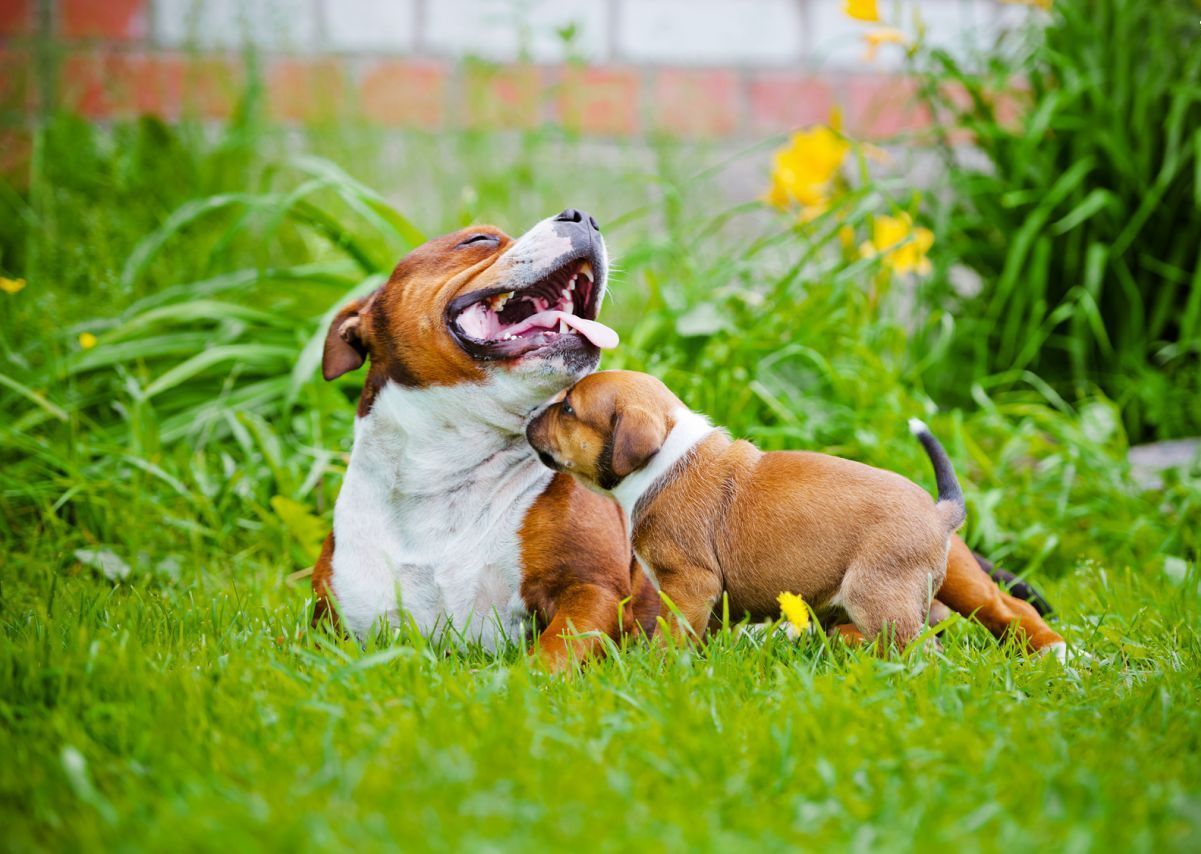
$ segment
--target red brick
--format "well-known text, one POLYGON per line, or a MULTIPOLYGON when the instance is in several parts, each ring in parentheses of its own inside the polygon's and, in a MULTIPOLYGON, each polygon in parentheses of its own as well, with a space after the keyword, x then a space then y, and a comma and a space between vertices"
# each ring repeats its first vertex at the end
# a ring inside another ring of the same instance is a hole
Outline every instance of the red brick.
POLYGON ((102 119, 151 114, 166 118, 175 118, 187 114, 210 118, 226 117, 232 113, 245 82, 240 65, 230 60, 218 57, 195 58, 189 55, 130 53, 99 50, 72 54, 62 64, 61 93, 64 106, 91 118, 102 119))
POLYGON ((1025 81, 1019 81, 1008 88, 994 93, 990 96, 992 101, 997 122, 1008 129, 1016 131, 1022 127, 1031 103, 1031 95, 1028 85, 1025 81))
POLYGON ((32 132, 22 128, 1 128, 0 133, 0 175, 11 185, 20 190, 28 189, 32 156, 32 132))
POLYGON ((825 81, 809 76, 784 72, 760 72, 750 83, 750 122, 752 132, 756 134, 778 133, 809 125, 828 123, 835 101, 830 85, 825 81))
POLYGON ((739 128, 740 88, 737 72, 726 69, 688 70, 678 69, 665 69, 658 73, 654 84, 653 115, 655 125, 658 130, 674 135, 690 137, 717 137, 730 135, 739 128))
POLYGON ((467 112, 466 121, 468 127, 486 129, 524 129, 538 125, 541 118, 541 106, 545 89, 540 72, 536 67, 525 65, 498 67, 469 62, 464 69, 465 99, 467 112))
POLYGON ((390 126, 412 126, 431 129, 443 127, 449 75, 448 67, 443 63, 397 60, 388 60, 377 63, 367 70, 360 87, 360 98, 364 115, 371 121, 390 126))
POLYGON ((34 108, 32 80, 32 56, 28 51, 0 49, 0 112, 23 115, 34 108))
POLYGON ((269 69, 267 76, 268 103, 271 116, 277 120, 309 123, 327 121, 344 113, 349 85, 345 67, 338 59, 285 59, 275 62, 269 69))
POLYGON ((67 57, 62 68, 62 97, 64 105, 87 117, 97 119, 147 114, 172 117, 179 115, 183 85, 183 65, 179 59, 152 54, 115 53, 100 51, 74 54, 67 57))
POLYGON ((232 115, 240 98, 244 94, 246 82, 244 70, 240 63, 224 57, 183 55, 172 58, 181 65, 182 89, 181 107, 184 114, 208 118, 225 118, 232 115))
POLYGON ((244 77, 240 65, 231 60, 218 57, 196 57, 180 54, 143 54, 98 51, 70 55, 62 66, 62 94, 64 105, 92 118, 114 118, 148 114, 171 118, 186 114, 209 118, 227 117, 232 113, 244 86, 244 77))
POLYGON ((147 12, 148 0, 60 0, 57 15, 59 33, 68 38, 92 38, 118 41, 142 38, 147 34, 147 12))
MULTIPOLYGON (((1019 131, 1029 106, 1029 92, 1024 82, 1019 81, 1006 89, 982 92, 981 96, 991 107, 996 121, 1010 131, 1019 131)), ((949 103, 949 108, 939 110, 938 119, 949 122, 964 113, 975 115, 976 111, 971 94, 961 84, 949 82, 942 85, 940 92, 940 99, 949 103)), ((969 144, 975 142, 975 134, 966 128, 957 127, 951 129, 949 136, 951 142, 969 144)))
POLYGON ((558 103, 560 121, 570 130, 587 134, 614 136, 626 136, 638 132, 640 115, 639 106, 642 74, 635 68, 574 67, 567 68, 563 78, 558 103))
POLYGON ((919 99, 916 86, 912 81, 886 76, 855 76, 846 81, 847 129, 852 136, 868 139, 878 139, 909 131, 916 131, 929 127, 931 119, 928 111, 919 99))
POLYGON ((35 20, 34 9, 35 0, 0 0, 0 36, 16 36, 33 34, 35 20))

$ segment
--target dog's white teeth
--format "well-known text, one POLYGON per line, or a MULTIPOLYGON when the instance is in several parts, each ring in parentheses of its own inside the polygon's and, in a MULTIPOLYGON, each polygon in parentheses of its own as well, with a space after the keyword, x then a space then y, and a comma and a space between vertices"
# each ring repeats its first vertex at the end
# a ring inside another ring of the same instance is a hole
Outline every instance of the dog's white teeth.
POLYGON ((508 300, 514 296, 514 292, 510 291, 502 294, 499 294, 489 299, 489 307, 495 312, 502 311, 508 301, 508 300))
POLYGON ((564 320, 560 320, 558 332, 562 334, 566 334, 569 330, 569 328, 564 320))
POLYGON ((583 262, 580 267, 578 273, 586 276, 591 282, 593 278, 593 268, 589 262, 583 262))
POLYGON ((570 291, 574 291, 577 281, 579 273, 578 275, 572 277, 568 284, 568 288, 566 290, 570 291))

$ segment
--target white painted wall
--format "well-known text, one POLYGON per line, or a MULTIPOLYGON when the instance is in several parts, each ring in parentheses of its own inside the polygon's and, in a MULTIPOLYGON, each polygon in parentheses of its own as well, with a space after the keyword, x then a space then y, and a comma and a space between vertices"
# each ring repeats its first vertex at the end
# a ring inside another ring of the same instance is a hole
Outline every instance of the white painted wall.
MULTIPOLYGON (((293 53, 323 52, 380 55, 423 55, 456 59, 470 56, 504 62, 523 59, 549 64, 575 57, 591 62, 702 67, 805 67, 815 70, 863 70, 863 32, 870 26, 846 17, 843 0, 154 0, 151 12, 154 40, 163 47, 237 48, 248 42, 270 51, 293 53), (568 44, 560 35, 570 28, 575 32, 568 44)), ((960 53, 1028 15, 1026 7, 990 0, 879 0, 883 19, 912 34, 918 12, 931 41, 960 53)), ((886 71, 898 64, 898 52, 885 50, 869 70, 886 71)))

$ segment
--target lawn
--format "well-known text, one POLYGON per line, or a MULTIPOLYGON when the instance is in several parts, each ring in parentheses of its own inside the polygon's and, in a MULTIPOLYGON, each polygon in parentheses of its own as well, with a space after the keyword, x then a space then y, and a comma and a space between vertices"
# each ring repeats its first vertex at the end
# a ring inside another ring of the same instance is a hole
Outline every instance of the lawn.
MULTIPOLYGON (((837 207, 807 224, 745 196, 733 206, 721 189, 726 154, 664 143, 633 151, 590 145, 555 132, 380 139, 363 130, 284 136, 248 120, 218 131, 144 121, 102 130, 59 116, 38 137, 32 186, 4 194, 0 227, 5 275, 26 285, 0 295, 0 530, 7 556, 0 574, 0 831, 4 848, 604 848, 733 849, 759 847, 1194 850, 1201 844, 1201 476, 1186 471, 1147 491, 1131 480, 1120 408, 1093 390, 1068 399, 1034 375, 1000 388, 985 375, 955 393, 926 390, 947 351, 915 347, 953 328, 955 318, 927 300, 921 281, 860 250, 880 216, 917 212, 903 177, 870 177, 862 152, 849 151, 837 207), (325 316, 350 294, 371 288, 409 246, 463 223, 491 220, 515 234, 570 203, 599 218, 618 269, 604 316, 624 337, 603 365, 654 371, 695 408, 766 447, 820 448, 895 469, 931 487, 927 462, 904 425, 913 414, 928 419, 953 456, 968 495, 967 541, 1032 580, 1058 609, 1058 628, 1090 661, 1029 660, 964 619, 945 628, 942 653, 879 657, 823 643, 723 633, 701 650, 624 649, 564 679, 534 670, 517 648, 497 656, 437 647, 402 629, 363 648, 311 628, 306 568, 327 528, 349 447, 356 378, 325 385, 316 367, 325 316)), ((775 139, 735 156, 766 174, 775 139)))

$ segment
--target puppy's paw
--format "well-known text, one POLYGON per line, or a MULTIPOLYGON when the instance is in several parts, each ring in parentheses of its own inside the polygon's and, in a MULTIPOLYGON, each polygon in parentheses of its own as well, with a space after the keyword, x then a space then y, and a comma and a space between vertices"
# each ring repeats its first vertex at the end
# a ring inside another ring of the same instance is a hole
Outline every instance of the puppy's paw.
POLYGON ((1094 661, 1094 657, 1082 649, 1074 647, 1069 648, 1066 642, 1060 641, 1047 645, 1036 652, 1037 656, 1052 656, 1062 665, 1070 664, 1088 666, 1094 661))

